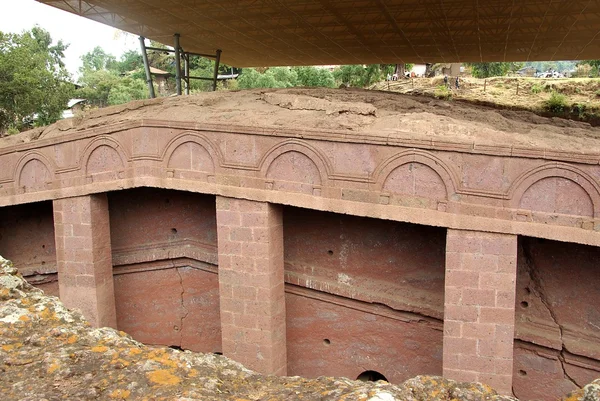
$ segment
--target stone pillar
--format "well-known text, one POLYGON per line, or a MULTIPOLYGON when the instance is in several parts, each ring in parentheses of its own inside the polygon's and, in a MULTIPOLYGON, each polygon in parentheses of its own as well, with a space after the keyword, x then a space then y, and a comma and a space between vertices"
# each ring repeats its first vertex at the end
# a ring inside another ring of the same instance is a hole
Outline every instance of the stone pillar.
POLYGON ((444 331, 443 342, 443 377, 460 381, 478 381, 488 384, 502 394, 512 394, 513 348, 515 317, 516 269, 517 259, 517 235, 511 235, 448 229, 446 249, 444 331))
POLYGON ((61 300, 68 308, 75 308, 81 310, 86 319, 95 327, 109 327, 116 328, 116 315, 111 250, 108 202, 105 194, 100 194, 55 200, 53 203, 58 273, 59 292, 61 300))
POLYGON ((217 213, 220 310, 222 330, 222 345, 224 354, 252 369, 264 374, 285 375, 287 362, 286 355, 286 337, 283 250, 283 228, 281 207, 267 203, 228 198, 218 196, 216 202, 217 213))

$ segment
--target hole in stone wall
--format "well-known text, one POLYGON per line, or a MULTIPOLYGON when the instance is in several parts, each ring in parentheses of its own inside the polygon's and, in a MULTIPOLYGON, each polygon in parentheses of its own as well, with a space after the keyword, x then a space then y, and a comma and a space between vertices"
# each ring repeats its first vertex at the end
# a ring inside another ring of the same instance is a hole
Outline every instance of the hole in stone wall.
POLYGON ((330 345, 331 343, 332 342, 328 339, 324 339, 323 341, 324 345, 330 345))
POLYGON ((181 346, 175 345, 172 345, 168 346, 168 348, 181 351, 185 351, 184 350, 181 346))
POLYGON ((176 228, 172 228, 171 231, 173 234, 177 234, 177 229, 176 228))
POLYGON ((41 264, 44 265, 45 265, 45 261, 42 261, 41 264))
POLYGON ((45 245, 42 245, 42 249, 45 249, 45 245))
POLYGON ((521 307, 526 308, 530 307, 529 306, 529 305, 527 301, 523 301, 520 303, 521 307))
POLYGON ((333 251, 331 250, 329 250, 327 251, 328 255, 332 256, 333 255, 333 251))
POLYGON ((523 370, 519 370, 518 373, 520 376, 526 376, 527 374, 527 372, 523 370))
POLYGON ((525 287, 525 291, 528 295, 529 293, 530 295, 531 291, 529 287, 525 287))
POLYGON ((362 373, 358 376, 356 380, 365 381, 373 381, 373 382, 381 380, 386 381, 388 381, 386 377, 382 374, 376 371, 370 370, 369 370, 362 373))
POLYGON ((213 354, 218 355, 224 355, 222 354, 224 353, 220 352, 216 351, 218 352, 213 352, 213 354))

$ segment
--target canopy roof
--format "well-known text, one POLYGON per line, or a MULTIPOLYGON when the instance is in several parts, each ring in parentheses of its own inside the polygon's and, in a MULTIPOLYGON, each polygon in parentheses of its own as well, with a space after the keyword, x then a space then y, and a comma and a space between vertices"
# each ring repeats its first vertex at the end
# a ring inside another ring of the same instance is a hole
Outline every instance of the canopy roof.
POLYGON ((600 59, 600 0, 256 0, 37 0, 43 3, 170 45, 176 32, 182 36, 180 42, 185 51, 212 54, 222 48, 222 62, 239 67, 254 66, 339 64, 514 61, 600 59))

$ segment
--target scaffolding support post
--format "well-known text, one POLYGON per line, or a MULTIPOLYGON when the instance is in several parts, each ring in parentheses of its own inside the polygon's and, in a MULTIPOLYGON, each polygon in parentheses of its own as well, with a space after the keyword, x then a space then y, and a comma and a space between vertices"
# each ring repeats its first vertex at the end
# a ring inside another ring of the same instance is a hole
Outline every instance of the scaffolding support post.
POLYGON ((142 35, 139 38, 141 49, 142 56, 145 69, 146 77, 146 81, 148 86, 150 98, 155 98, 155 94, 154 89, 149 63, 145 43, 145 39, 142 35))
POLYGON ((175 33, 174 38, 175 63, 176 75, 176 87, 177 95, 181 95, 182 93, 181 71, 180 48, 180 33, 175 33))
POLYGON ((220 49, 219 48, 216 52, 215 62, 215 66, 213 78, 213 91, 216 91, 218 78, 218 71, 220 62, 220 58, 222 50, 220 49))
POLYGON ((190 82, 189 61, 189 53, 183 53, 184 65, 184 80, 186 85, 185 87, 185 91, 186 95, 190 95, 190 82))

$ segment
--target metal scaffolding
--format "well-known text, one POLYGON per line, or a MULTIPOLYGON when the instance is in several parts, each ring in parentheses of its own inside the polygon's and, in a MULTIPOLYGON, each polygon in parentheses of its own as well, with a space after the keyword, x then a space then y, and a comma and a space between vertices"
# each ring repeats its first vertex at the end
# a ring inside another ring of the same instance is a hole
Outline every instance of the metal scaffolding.
POLYGON ((141 49, 146 75, 146 79, 148 86, 150 98, 156 97, 149 63, 147 53, 149 51, 156 51, 174 53, 175 61, 175 67, 176 91, 177 95, 182 95, 183 91, 183 82, 185 85, 185 94, 190 95, 190 80, 192 79, 212 81, 212 90, 216 91, 221 54, 221 50, 217 49, 215 54, 203 54, 184 51, 179 42, 180 36, 177 32, 174 36, 174 45, 173 49, 165 48, 159 48, 146 46, 145 37, 141 36, 139 37, 141 49), (209 58, 215 60, 215 64, 213 77, 199 77, 190 75, 190 56, 209 58), (181 67, 182 61, 184 66, 183 71, 181 67))

